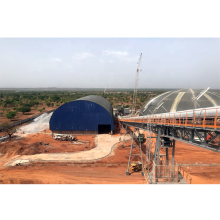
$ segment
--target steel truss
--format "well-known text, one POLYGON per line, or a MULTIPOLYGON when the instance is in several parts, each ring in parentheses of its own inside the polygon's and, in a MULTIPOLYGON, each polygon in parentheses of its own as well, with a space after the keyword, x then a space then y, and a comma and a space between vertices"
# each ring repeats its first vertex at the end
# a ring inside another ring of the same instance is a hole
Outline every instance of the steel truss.
POLYGON ((220 153, 220 131, 218 130, 212 130, 200 128, 187 127, 177 126, 164 125, 154 124, 150 127, 146 124, 137 123, 133 122, 120 122, 125 125, 150 131, 156 134, 158 133, 158 130, 160 127, 161 131, 161 135, 162 137, 166 137, 186 143, 193 145, 213 151, 220 153))
POLYGON ((131 161, 133 161, 135 157, 140 157, 142 166, 141 174, 144 175, 144 170, 143 161, 141 145, 140 139, 138 137, 140 133, 139 129, 134 128, 133 131, 133 132, 129 129, 127 125, 125 125, 125 128, 124 127, 122 123, 122 128, 124 128, 125 129, 125 133, 123 139, 122 146, 120 147, 124 148, 125 136, 126 134, 130 134, 130 135, 132 139, 132 141, 130 151, 128 163, 126 174, 126 175, 130 175, 130 171, 129 173, 131 161), (135 148, 139 148, 139 153, 133 153, 133 151, 135 148), (134 145, 134 141, 135 141, 139 144, 138 145, 134 145), (135 131, 139 132, 138 133, 138 136, 135 135, 135 131), (129 131, 131 132, 129 133, 128 133, 129 131))
MULTIPOLYGON (((174 159, 175 155, 175 140, 187 143, 220 153, 220 142, 219 140, 220 132, 216 131, 203 129, 175 126, 169 126, 150 124, 127 122, 121 122, 121 124, 126 126, 126 131, 130 126, 134 128, 133 132, 131 148, 129 159, 128 166, 126 174, 129 174, 129 167, 131 159, 133 146, 133 142, 134 138, 137 138, 134 133, 135 129, 139 130, 140 129, 147 131, 146 136, 146 142, 145 169, 142 165, 142 176, 144 170, 144 175, 148 183, 161 183, 161 181, 172 183, 179 182, 182 177, 179 171, 181 167, 175 163, 174 159), (151 148, 152 150, 152 138, 157 138, 155 148, 154 154, 152 156, 151 148), (170 162, 168 155, 170 147, 172 150, 172 159, 170 162), (161 156, 160 152, 160 148, 165 148, 166 154, 161 156), (157 134, 157 137, 153 137, 152 134, 153 133, 157 134), (163 156, 167 158, 164 161, 163 156)), ((141 148, 141 143, 140 146, 140 153, 142 159, 141 148)))

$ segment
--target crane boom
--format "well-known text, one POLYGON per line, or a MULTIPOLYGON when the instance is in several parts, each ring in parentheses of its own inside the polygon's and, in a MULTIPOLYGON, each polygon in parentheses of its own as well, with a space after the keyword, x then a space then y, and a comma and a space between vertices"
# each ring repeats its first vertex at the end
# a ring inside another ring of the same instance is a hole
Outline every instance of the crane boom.
POLYGON ((133 101, 132 114, 134 114, 136 109, 136 105, 137 91, 138 86, 139 72, 140 65, 142 56, 142 52, 140 55, 140 57, 137 64, 137 69, 135 79, 134 92, 133 97, 133 101))

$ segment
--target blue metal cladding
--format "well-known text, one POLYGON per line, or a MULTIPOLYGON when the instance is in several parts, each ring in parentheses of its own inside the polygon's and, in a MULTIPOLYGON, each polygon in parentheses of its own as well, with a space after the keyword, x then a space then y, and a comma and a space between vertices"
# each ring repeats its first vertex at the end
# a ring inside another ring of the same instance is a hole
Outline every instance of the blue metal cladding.
POLYGON ((50 130, 77 131, 86 131, 84 130, 93 131, 98 131, 98 125, 111 125, 111 131, 113 131, 113 119, 107 110, 101 106, 93 102, 82 100, 77 100, 65 104, 61 106, 56 110, 54 111, 53 115, 52 115, 49 123, 50 125, 50 130))

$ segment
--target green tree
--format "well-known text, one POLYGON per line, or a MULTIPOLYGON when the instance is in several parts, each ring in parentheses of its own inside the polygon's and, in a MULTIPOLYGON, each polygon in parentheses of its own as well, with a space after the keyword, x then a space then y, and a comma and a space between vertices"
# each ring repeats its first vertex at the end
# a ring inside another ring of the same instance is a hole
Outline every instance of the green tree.
POLYGON ((50 101, 52 102, 56 102, 60 100, 60 97, 57 95, 53 95, 52 97, 51 95, 50 101))
POLYGON ((18 111, 22 112, 24 114, 26 112, 30 112, 31 110, 31 108, 27 106, 23 106, 19 108, 18 107, 18 111))
POLYGON ((15 111, 9 111, 6 115, 7 120, 8 119, 12 119, 16 116, 17 112, 15 111))

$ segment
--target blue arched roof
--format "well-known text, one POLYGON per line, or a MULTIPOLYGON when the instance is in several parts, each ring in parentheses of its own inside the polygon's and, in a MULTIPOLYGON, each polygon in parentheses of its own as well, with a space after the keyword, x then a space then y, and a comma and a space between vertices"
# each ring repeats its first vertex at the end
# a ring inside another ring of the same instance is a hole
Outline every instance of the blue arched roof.
POLYGON ((84 130, 93 131, 98 131, 98 125, 111 125, 111 131, 113 131, 113 119, 109 111, 108 111, 102 106, 94 102, 86 100, 75 100, 77 101, 72 101, 61 106, 57 109, 56 109, 51 117, 50 122, 50 130, 77 131, 86 131, 84 130))

